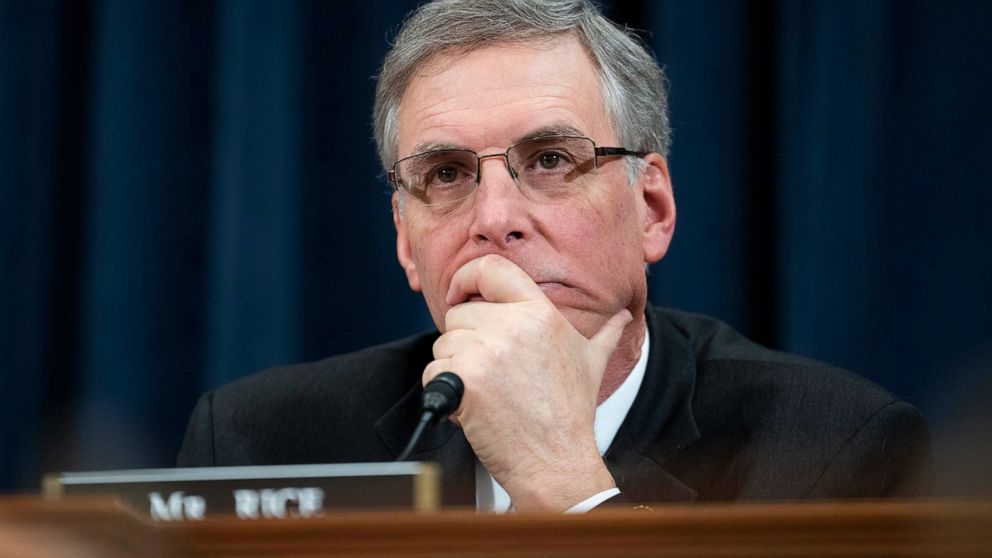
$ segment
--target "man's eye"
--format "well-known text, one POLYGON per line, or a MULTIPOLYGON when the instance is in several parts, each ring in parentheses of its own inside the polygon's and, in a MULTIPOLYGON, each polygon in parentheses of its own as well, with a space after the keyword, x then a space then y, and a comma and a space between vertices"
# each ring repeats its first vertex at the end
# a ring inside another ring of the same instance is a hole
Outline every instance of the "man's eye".
POLYGON ((548 170, 558 167, 561 162, 562 158, 561 154, 557 152, 542 152, 538 158, 538 162, 541 167, 548 170))
POLYGON ((449 183, 453 181, 457 178, 457 170, 452 167, 443 167, 437 171, 437 178, 442 182, 449 183))
POLYGON ((555 173, 568 173, 574 166, 573 159, 568 151, 563 149, 546 149, 535 154, 531 157, 529 167, 537 171, 555 171, 555 173))
POLYGON ((449 184, 456 181, 459 177, 459 172, 457 168, 451 165, 444 165, 434 168, 428 175, 427 184, 438 183, 449 184))

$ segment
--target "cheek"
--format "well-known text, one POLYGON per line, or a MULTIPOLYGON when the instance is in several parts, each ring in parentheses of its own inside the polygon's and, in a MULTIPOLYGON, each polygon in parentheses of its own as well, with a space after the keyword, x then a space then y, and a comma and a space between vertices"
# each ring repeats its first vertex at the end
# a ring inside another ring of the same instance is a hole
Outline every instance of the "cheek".
POLYGON ((412 255, 417 266, 417 272, 421 279, 422 287, 425 296, 429 302, 435 300, 442 302, 446 293, 441 291, 447 287, 440 284, 445 270, 457 253, 460 246, 459 237, 455 231, 448 227, 440 226, 418 228, 415 234, 411 235, 411 243, 412 255))
POLYGON ((643 252, 641 240, 641 220, 631 187, 625 182, 612 186, 625 189, 611 195, 587 196, 575 209, 559 216, 555 222, 567 225, 559 236, 570 248, 563 251, 577 255, 576 261, 581 267, 597 275, 603 283, 615 283, 628 272, 637 275, 643 273, 643 252))
MULTIPOLYGON (((556 217, 555 222, 566 224, 569 237, 574 241, 583 242, 587 245, 596 245, 614 253, 628 250, 631 246, 632 240, 640 234, 639 216, 631 187, 624 183, 610 185, 601 190, 583 195, 576 203, 556 217), (618 189, 610 193, 609 188, 618 189)), ((603 252, 590 250, 602 256, 603 252)))

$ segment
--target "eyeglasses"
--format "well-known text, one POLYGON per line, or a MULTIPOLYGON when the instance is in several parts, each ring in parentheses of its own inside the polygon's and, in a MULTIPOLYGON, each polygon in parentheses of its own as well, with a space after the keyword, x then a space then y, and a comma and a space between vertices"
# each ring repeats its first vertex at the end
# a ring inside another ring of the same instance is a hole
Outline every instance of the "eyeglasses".
POLYGON ((468 198, 480 181, 482 159, 503 156, 509 174, 524 194, 532 199, 548 199, 574 191, 591 170, 598 168, 599 157, 612 156, 631 156, 644 157, 647 153, 633 151, 619 147, 598 147, 593 140, 585 137, 556 135, 529 139, 510 146, 504 153, 481 155, 466 149, 438 149, 417 154, 398 160, 388 174, 388 180, 396 187, 405 190, 428 206, 444 206, 468 198))

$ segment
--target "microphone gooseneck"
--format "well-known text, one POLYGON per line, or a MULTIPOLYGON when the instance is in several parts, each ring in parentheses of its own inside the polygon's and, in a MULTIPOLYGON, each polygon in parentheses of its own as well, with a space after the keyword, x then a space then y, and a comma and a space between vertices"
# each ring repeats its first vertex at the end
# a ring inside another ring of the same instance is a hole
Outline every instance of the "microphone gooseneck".
POLYGON ((430 381, 425 387, 421 397, 421 416, 415 429, 407 445, 395 461, 405 461, 412 452, 428 424, 435 424, 455 411, 459 406, 464 390, 464 385, 460 378, 453 372, 442 372, 430 381))

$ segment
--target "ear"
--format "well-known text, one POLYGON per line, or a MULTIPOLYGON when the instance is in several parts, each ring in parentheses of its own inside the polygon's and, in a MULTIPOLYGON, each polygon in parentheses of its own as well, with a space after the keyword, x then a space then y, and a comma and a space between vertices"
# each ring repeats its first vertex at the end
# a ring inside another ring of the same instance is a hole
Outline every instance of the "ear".
POLYGON ((400 207, 399 192, 394 191, 391 200, 393 220, 396 231, 396 248, 398 261, 406 274, 410 288, 416 292, 421 292, 421 285, 419 277, 406 230, 406 224, 403 219, 402 213, 400 207))
POLYGON ((646 207, 644 220, 643 239, 644 261, 652 264, 662 259, 667 252, 674 234, 676 219, 676 209, 670 176, 665 158, 657 153, 650 153, 642 159, 649 165, 641 173, 639 180, 646 207))

